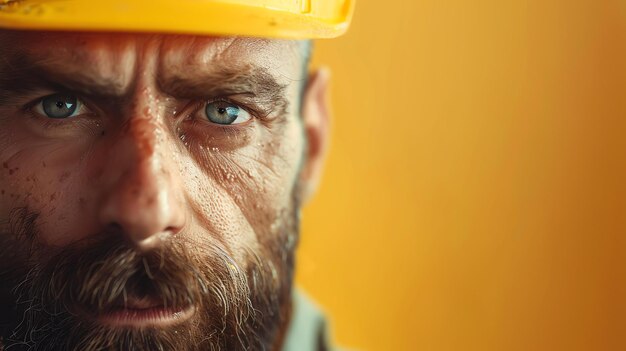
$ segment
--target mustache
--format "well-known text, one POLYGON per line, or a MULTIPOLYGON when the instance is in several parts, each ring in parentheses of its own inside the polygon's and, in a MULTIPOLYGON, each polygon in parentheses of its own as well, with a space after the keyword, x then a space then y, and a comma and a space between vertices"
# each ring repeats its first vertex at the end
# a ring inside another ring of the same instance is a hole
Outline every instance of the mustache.
POLYGON ((214 245, 204 245, 203 257, 193 256, 180 241, 167 243, 159 250, 142 253, 137 251, 120 238, 106 233, 87 245, 83 243, 62 249, 50 255, 50 259, 34 266, 27 279, 32 277, 28 297, 38 296, 41 301, 46 301, 55 308, 49 312, 53 314, 60 310, 73 310, 76 306, 88 313, 102 312, 126 305, 131 296, 149 296, 158 300, 166 307, 181 308, 192 306, 204 307, 205 296, 213 293, 220 298, 216 303, 228 311, 232 301, 244 298, 249 294, 246 276, 226 251, 214 245))
MULTIPOLYGON (((205 315, 192 326, 182 327, 177 331, 180 337, 187 332, 187 339, 201 340, 207 336, 192 335, 193 331, 204 331, 230 329, 242 334, 247 333, 237 327, 255 320, 256 314, 251 301, 251 293, 246 272, 240 268, 228 252, 217 244, 198 243, 174 238, 165 243, 158 249, 147 252, 139 252, 127 242, 119 232, 113 230, 98 234, 62 248, 38 248, 31 260, 30 266, 19 282, 15 281, 13 292, 20 320, 7 341, 18 341, 23 345, 57 345, 62 341, 68 345, 82 345, 80 349, 119 349, 108 344, 113 340, 123 340, 121 350, 130 345, 137 345, 137 340, 146 340, 146 334, 123 331, 115 336, 87 318, 123 307, 133 298, 149 297, 153 300, 158 301, 166 308, 194 308, 205 315)), ((161 338, 160 344, 151 344, 158 349, 164 344, 171 343, 166 349, 183 349, 182 345, 175 346, 173 338, 161 338)), ((225 343, 217 340, 205 340, 211 344, 225 343)))
MULTIPOLYGON (((60 249, 40 251, 50 259, 38 259, 27 275, 24 284, 29 287, 24 295, 28 297, 27 301, 18 298, 18 303, 29 303, 28 309, 34 309, 33 302, 42 301, 45 313, 52 315, 61 311, 74 311, 77 307, 87 313, 98 313, 125 306, 130 298, 146 296, 159 300, 164 307, 181 308, 192 306, 218 308, 226 315, 233 304, 248 300, 249 290, 246 274, 224 249, 214 244, 202 244, 202 254, 193 254, 187 249, 191 244, 179 239, 170 239, 157 250, 146 252, 139 252, 126 241, 120 233, 108 231, 60 249), (216 296, 216 301, 206 301, 206 296, 216 296), (209 302, 213 306, 203 306, 209 302)), ((195 248, 201 243, 193 242, 195 248)))

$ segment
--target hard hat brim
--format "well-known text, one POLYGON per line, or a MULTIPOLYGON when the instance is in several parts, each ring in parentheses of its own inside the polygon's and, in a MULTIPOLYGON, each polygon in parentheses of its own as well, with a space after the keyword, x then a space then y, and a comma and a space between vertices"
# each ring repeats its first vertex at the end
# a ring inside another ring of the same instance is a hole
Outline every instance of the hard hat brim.
POLYGON ((331 0, 326 2, 311 0, 267 0, 263 1, 249 0, 226 0, 222 1, 208 0, 109 0, 105 1, 87 0, 0 0, 0 28, 15 29, 75 31, 112 31, 244 36, 293 39, 305 39, 330 38, 342 35, 347 29, 352 16, 354 0, 331 0))

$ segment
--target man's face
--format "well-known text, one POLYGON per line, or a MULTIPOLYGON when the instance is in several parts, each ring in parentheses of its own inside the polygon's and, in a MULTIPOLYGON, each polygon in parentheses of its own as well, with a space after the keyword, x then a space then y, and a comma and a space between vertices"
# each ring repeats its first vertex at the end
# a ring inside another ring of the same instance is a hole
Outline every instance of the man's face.
POLYGON ((147 35, 0 32, 0 221, 0 318, 1 343, 32 346, 38 349, 273 349, 287 320, 299 207, 300 169, 305 166, 305 133, 300 115, 303 63, 301 43, 292 41, 147 35))

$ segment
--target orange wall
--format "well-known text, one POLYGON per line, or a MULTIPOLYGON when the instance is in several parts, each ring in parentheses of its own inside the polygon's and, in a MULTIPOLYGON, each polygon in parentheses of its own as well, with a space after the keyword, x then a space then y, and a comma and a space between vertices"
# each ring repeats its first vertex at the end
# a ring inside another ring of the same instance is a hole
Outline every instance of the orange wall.
POLYGON ((626 1, 571 0, 529 0, 525 1, 359 0, 354 25, 346 37, 316 43, 315 64, 328 64, 334 71, 333 102, 335 112, 331 153, 320 192, 304 213, 303 240, 299 256, 298 281, 332 316, 335 338, 341 345, 367 350, 626 350, 626 1))

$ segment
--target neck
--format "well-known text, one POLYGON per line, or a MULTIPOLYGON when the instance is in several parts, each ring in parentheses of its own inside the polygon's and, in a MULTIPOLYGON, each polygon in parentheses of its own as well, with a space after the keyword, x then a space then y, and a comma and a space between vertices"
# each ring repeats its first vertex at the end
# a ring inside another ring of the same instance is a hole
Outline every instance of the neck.
MULTIPOLYGON (((280 317, 281 321, 275 340, 271 349, 273 351, 281 351, 287 335, 292 318, 293 308, 293 300, 290 295, 288 302, 281 308, 280 317)), ((0 351, 2 351, 1 347, 0 351)))

